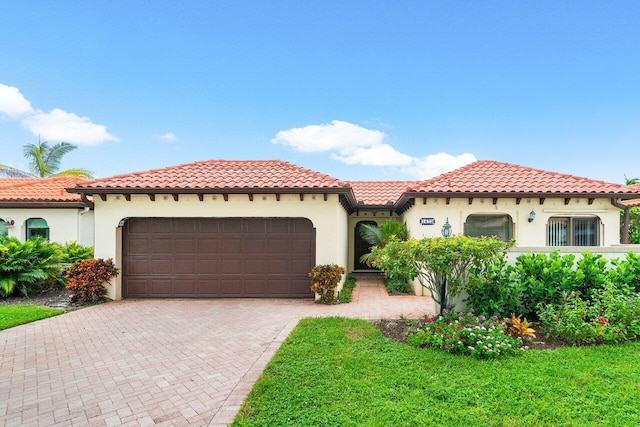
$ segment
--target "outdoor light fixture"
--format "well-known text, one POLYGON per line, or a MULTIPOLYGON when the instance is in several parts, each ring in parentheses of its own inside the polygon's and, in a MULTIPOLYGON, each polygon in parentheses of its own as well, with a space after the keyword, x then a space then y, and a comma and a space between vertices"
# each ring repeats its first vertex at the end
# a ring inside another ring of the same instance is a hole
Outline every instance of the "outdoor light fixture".
POLYGON ((534 221, 536 214, 534 210, 532 210, 529 215, 528 222, 530 222, 530 223, 534 221))
POLYGON ((446 238, 450 237, 452 233, 452 228, 448 220, 448 218, 447 216, 445 224, 442 226, 442 230, 441 231, 443 237, 446 238))
POLYGON ((4 221, 7 226, 13 226, 15 222, 14 221, 12 218, 8 217, 6 217, 4 221))

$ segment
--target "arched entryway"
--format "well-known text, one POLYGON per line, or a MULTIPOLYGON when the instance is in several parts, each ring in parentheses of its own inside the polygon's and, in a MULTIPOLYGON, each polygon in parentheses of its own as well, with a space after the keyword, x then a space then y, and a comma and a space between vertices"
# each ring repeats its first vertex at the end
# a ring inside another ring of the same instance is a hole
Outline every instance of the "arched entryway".
POLYGON ((361 236, 361 229, 363 225, 370 225, 377 226, 377 223, 374 221, 361 221, 356 224, 355 228, 355 232, 354 241, 355 242, 354 253, 355 258, 354 261, 354 270, 375 270, 375 268, 366 264, 360 261, 361 256, 370 252, 370 244, 364 240, 361 236))

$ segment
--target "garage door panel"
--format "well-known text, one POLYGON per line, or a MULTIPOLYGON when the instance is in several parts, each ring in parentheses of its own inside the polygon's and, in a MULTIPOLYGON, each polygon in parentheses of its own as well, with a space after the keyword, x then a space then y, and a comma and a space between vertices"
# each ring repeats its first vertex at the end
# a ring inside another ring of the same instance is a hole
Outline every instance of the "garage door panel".
POLYGON ((174 241, 174 246, 175 252, 179 253, 183 253, 192 254, 196 252, 196 246, 198 242, 192 238, 176 238, 174 241))
POLYGON ((290 263, 289 271, 293 274, 301 274, 307 276, 313 267, 313 265, 310 265, 308 261, 303 259, 299 260, 293 259, 290 263))
POLYGON ((297 218, 132 218, 126 222, 123 232, 123 268, 122 272, 123 296, 130 297, 310 297, 308 272, 315 263, 315 230, 309 220, 297 218))
POLYGON ((214 274, 219 271, 218 264, 218 260, 204 259, 197 260, 197 265, 195 270, 200 274, 214 274))
POLYGON ((192 259, 174 259, 174 274, 179 275, 184 275, 193 274, 196 270, 196 261, 192 259))
POLYGON ((150 252, 153 254, 171 254, 175 252, 173 245, 172 239, 168 238, 154 238, 151 242, 150 252))
POLYGON ((168 279, 159 279, 157 278, 152 280, 150 284, 150 288, 149 292, 154 295, 162 297, 173 297, 173 291, 175 288, 175 280, 167 278, 168 279))
POLYGON ((171 232, 173 227, 173 220, 169 218, 155 218, 155 220, 150 223, 149 228, 149 233, 164 233, 171 232))
POLYGON ((173 261, 170 259, 164 259, 162 258, 158 259, 156 258, 149 261, 150 273, 154 275, 164 275, 173 274, 174 268, 173 261))
POLYGON ((229 233, 237 234, 242 232, 242 219, 227 219, 221 222, 220 233, 224 234, 229 233))
POLYGON ((242 254, 243 250, 243 241, 238 238, 221 238, 219 242, 219 252, 229 254, 242 254))

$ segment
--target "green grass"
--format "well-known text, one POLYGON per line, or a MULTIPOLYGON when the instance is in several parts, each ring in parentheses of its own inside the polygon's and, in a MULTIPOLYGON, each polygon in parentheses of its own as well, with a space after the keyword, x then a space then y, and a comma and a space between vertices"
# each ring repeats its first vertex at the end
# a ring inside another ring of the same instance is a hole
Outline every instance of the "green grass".
POLYGON ((340 318, 303 319, 277 352, 247 398, 234 422, 234 426, 508 426, 623 426, 640 425, 640 343, 634 342, 623 345, 557 349, 552 351, 531 350, 514 357, 488 361, 453 355, 430 349, 418 349, 386 339, 367 321, 340 318))
POLYGON ((15 326, 58 315, 65 311, 61 309, 30 305, 8 305, 6 306, 0 306, 0 330, 8 329, 15 326))
POLYGON ((356 285, 356 281, 353 277, 349 276, 346 279, 342 289, 339 296, 339 303, 347 303, 351 302, 353 289, 354 289, 356 285))

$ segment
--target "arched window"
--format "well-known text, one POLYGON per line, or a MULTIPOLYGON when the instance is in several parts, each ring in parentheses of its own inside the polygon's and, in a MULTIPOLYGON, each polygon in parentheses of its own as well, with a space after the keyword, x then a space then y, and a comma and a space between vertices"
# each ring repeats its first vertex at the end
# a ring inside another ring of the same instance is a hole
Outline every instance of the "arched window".
POLYGON ((473 214, 468 216, 464 225, 464 235, 472 237, 479 237, 483 236, 490 237, 497 237, 506 242, 507 241, 511 240, 513 233, 513 222, 510 216, 506 214, 473 214))
POLYGON ((39 218, 31 218, 26 221, 26 239, 32 239, 38 237, 42 237, 49 241, 49 228, 47 223, 45 219, 39 218))
POLYGON ((4 220, 0 219, 0 237, 8 236, 8 229, 6 224, 4 220))
POLYGON ((600 219, 597 217, 583 217, 551 217, 547 224, 547 246, 598 246, 600 239, 600 219))

